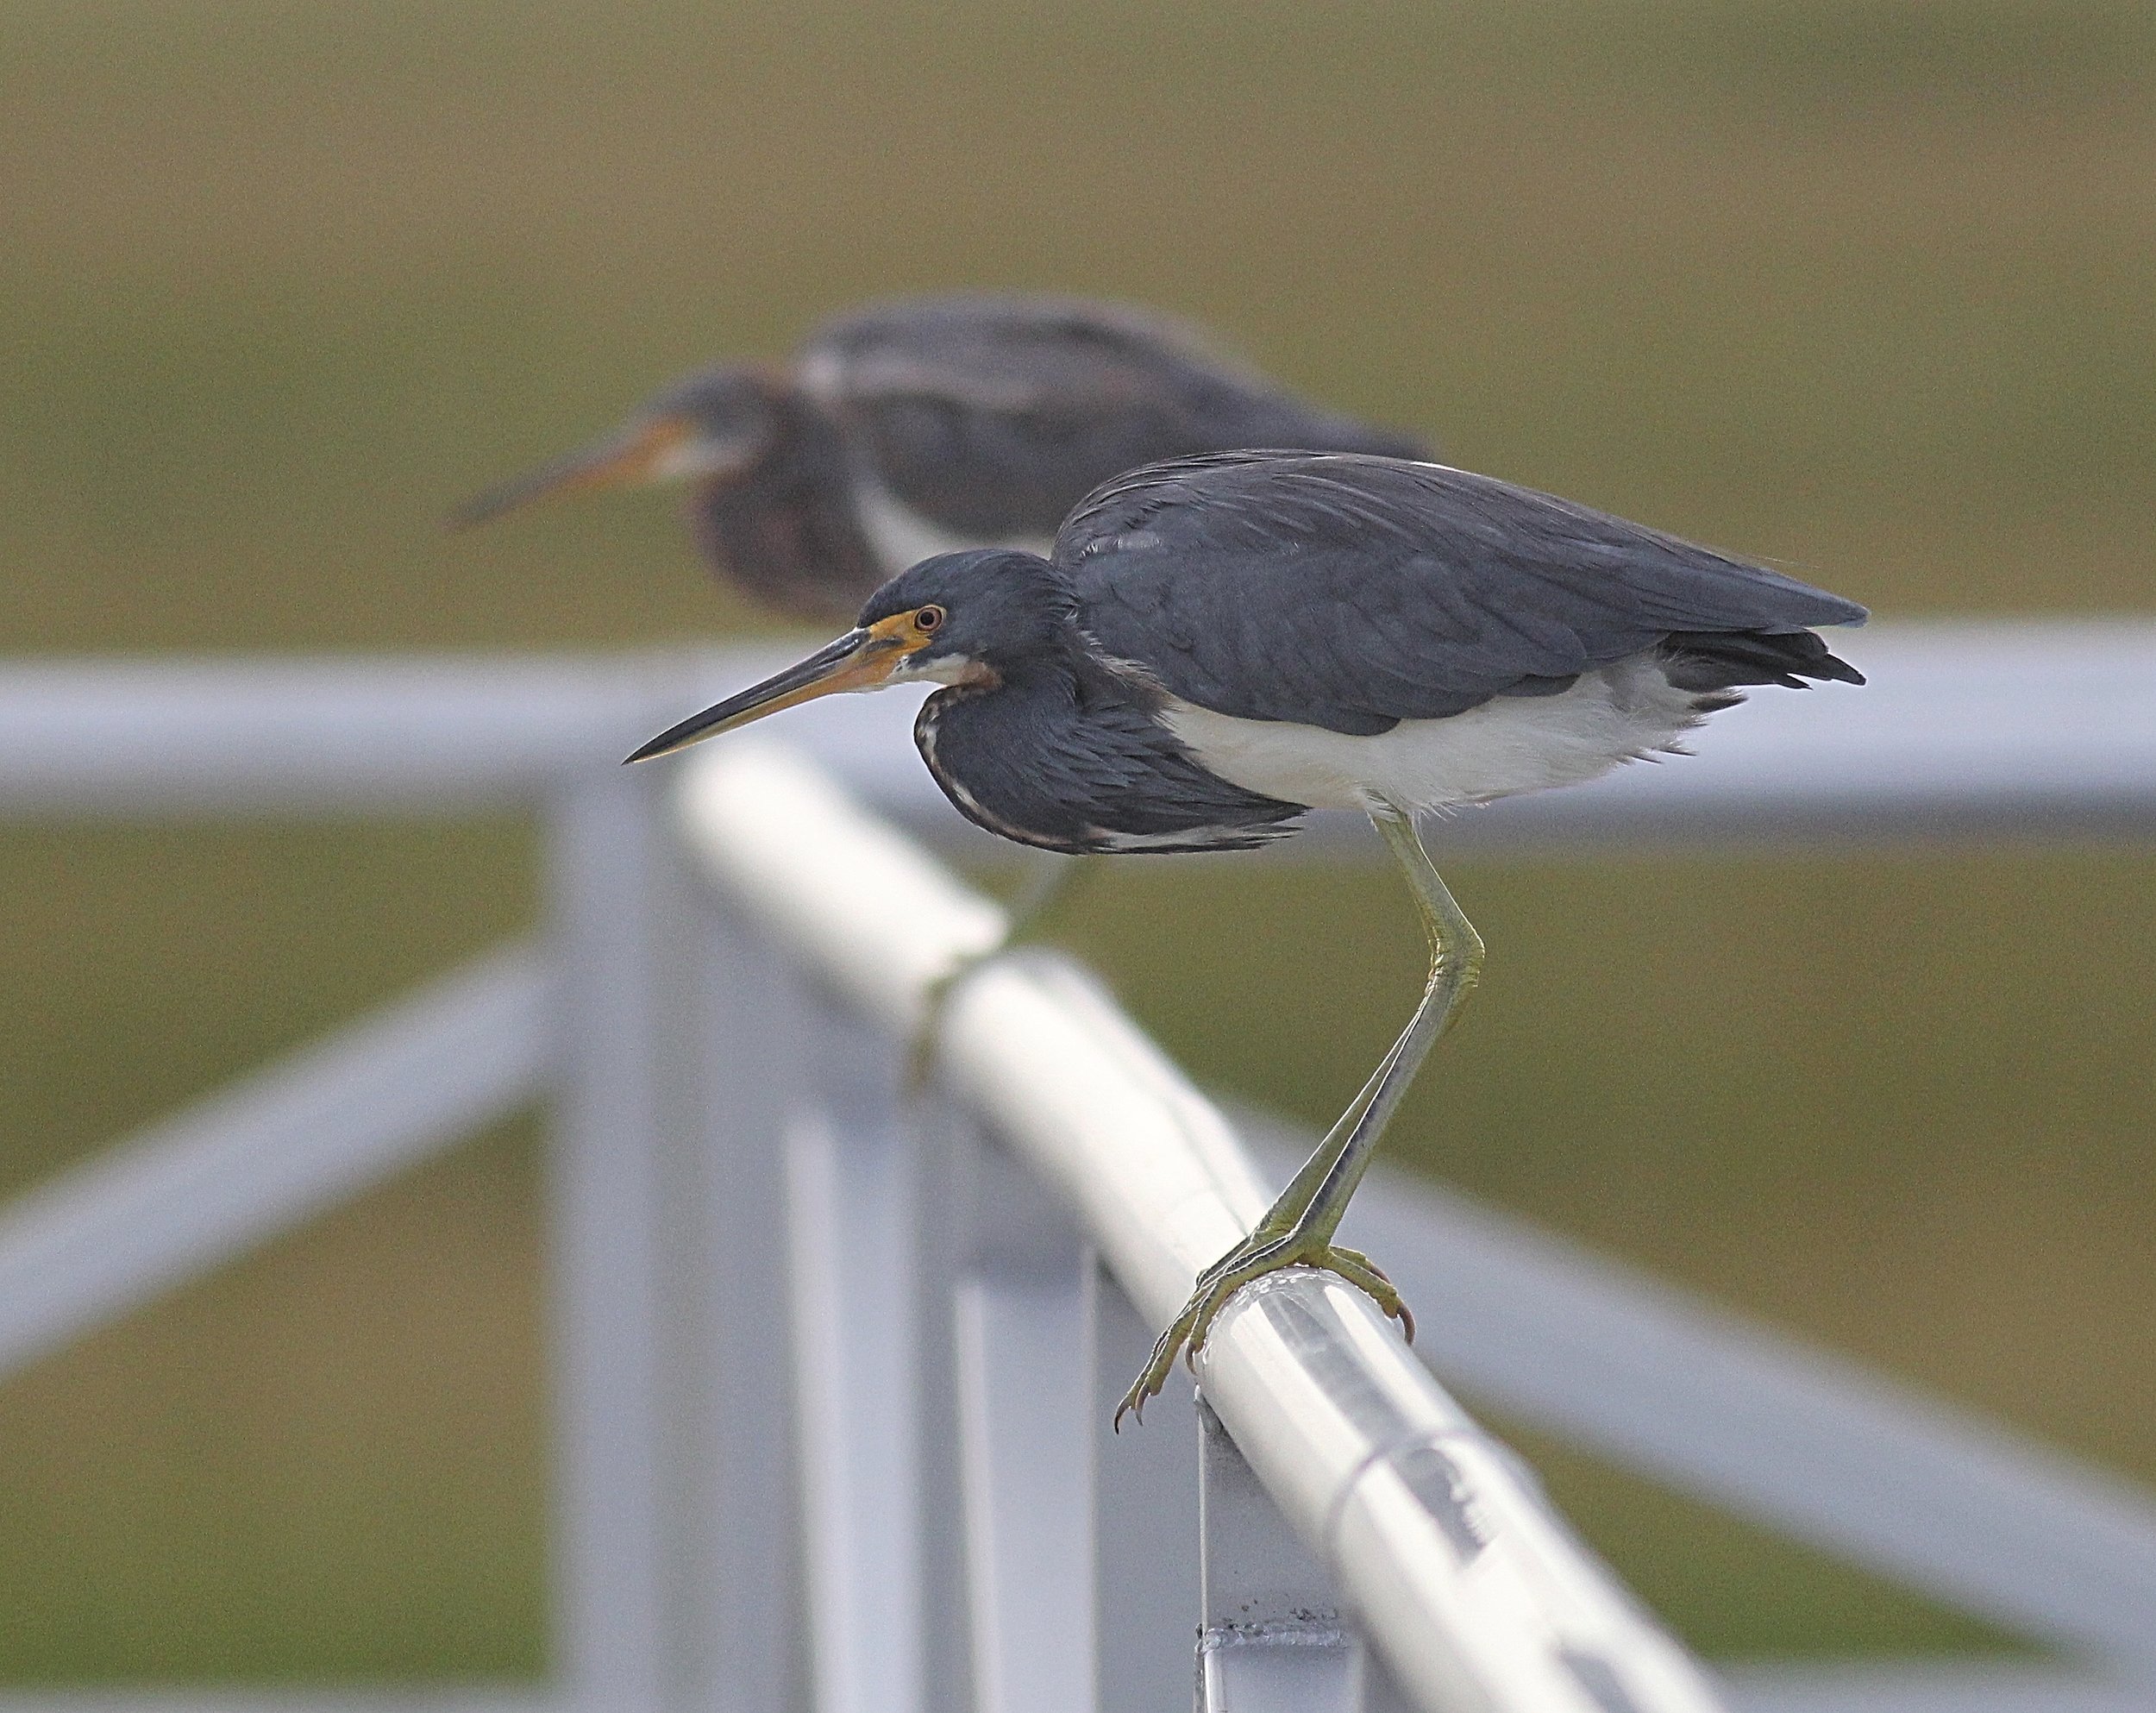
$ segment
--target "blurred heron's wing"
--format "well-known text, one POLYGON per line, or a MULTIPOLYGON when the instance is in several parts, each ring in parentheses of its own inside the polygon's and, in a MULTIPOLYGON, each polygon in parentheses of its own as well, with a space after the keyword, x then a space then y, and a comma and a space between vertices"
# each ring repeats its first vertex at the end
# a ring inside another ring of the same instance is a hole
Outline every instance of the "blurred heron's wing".
POLYGON ((893 498, 930 523, 959 538, 984 542, 1048 541, 1073 505, 1100 482, 1144 462, 1255 443, 1413 453, 1413 441, 1300 403, 1175 320, 1125 306, 1059 298, 963 294, 912 299, 865 310, 830 323, 809 340, 797 359, 804 388, 844 427, 850 442, 893 498))
POLYGON ((1446 467, 1382 458, 1246 453, 1177 461, 1124 475, 1089 496, 1062 525, 1053 555, 1079 592, 1081 623, 1109 656, 1134 662, 1171 693, 1225 714, 1304 723, 1356 735, 1384 731, 1399 719, 1452 716, 1499 695, 1555 693, 1582 673, 1665 643, 1743 656, 1728 683, 1856 676, 1805 627, 1862 622, 1863 608, 1781 574, 1559 499, 1446 467))

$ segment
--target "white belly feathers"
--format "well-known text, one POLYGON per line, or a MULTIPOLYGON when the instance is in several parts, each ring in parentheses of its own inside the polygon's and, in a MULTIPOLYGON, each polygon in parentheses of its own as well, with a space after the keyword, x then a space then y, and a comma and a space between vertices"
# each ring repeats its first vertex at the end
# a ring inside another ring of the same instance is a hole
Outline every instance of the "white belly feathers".
POLYGON ((1651 656, 1640 655, 1588 674, 1558 696, 1501 697, 1454 717, 1405 720, 1386 733, 1357 737, 1309 725, 1228 716, 1173 698, 1163 717, 1172 731, 1208 769, 1244 788, 1313 807, 1362 809, 1378 798, 1413 810, 1463 805, 1590 780, 1627 761, 1674 747, 1683 732, 1702 723, 1695 693, 1674 688, 1651 656))

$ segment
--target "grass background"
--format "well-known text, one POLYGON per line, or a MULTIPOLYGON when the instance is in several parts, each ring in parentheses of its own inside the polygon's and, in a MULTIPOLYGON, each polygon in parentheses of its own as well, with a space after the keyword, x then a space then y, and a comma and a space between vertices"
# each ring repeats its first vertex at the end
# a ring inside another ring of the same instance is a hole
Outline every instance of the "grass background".
MULTIPOLYGON (((749 631, 761 621, 700 578, 662 501, 567 507, 445 543, 432 523, 469 489, 602 426, 674 371, 722 352, 780 352, 818 316, 868 295, 956 284, 1039 286, 1136 297, 1204 319, 1295 385, 1438 437, 1454 460, 1793 564, 1887 614, 2147 611, 2156 466, 2156 15, 2142 5, 1890 0, 1182 6, 1075 0, 1055 9, 373 0, 330 8, 266 0, 0 0, 0 551, 9 653, 595 647, 749 631)), ((2156 1157, 2150 1149, 2156 866, 2145 853, 2070 848, 1463 866, 1451 878, 1493 947, 1488 988, 1400 1125, 1397 1157, 2156 1483, 2156 1157)), ((516 1125, 0 1385, 0 1680, 529 1675, 544 1668, 542 1375, 534 1128, 516 1125)), ((0 829, 0 1185, 21 1186, 532 919, 528 828, 475 825, 0 829)), ((1090 896, 1069 932, 1201 1076, 1320 1121, 1380 1053, 1419 976, 1407 913, 1384 875, 1130 863, 1090 896)), ((1534 1440, 1530 1446, 1587 1531, 1688 1636, 1722 1655, 1957 1648, 1996 1643, 1974 1626, 1534 1440)))

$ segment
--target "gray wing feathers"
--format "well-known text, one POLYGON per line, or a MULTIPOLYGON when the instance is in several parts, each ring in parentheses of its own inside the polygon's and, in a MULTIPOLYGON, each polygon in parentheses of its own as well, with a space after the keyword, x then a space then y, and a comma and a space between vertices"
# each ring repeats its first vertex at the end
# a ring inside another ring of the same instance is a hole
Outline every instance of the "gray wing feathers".
POLYGON ((920 514, 956 532, 987 541, 1046 537, 1094 485, 1143 463, 1228 447, 1262 444, 1415 452, 1413 441, 1306 405, 1207 345, 1195 331, 1173 320, 1121 306, 1053 298, 961 294, 902 302, 862 311, 826 325, 801 352, 803 370, 824 376, 819 391, 894 495, 920 514))
POLYGON ((1786 577, 1574 504, 1468 473, 1382 458, 1234 454, 1136 471, 1095 493, 1067 520, 1054 555, 1079 588, 1082 622, 1108 655, 1137 662, 1170 693, 1225 713, 1313 724, 1347 732, 1381 732, 1400 719, 1448 717, 1501 694, 1551 694, 1581 673, 1659 645, 1673 635, 1799 631, 1814 624, 1862 622, 1863 608, 1786 577))

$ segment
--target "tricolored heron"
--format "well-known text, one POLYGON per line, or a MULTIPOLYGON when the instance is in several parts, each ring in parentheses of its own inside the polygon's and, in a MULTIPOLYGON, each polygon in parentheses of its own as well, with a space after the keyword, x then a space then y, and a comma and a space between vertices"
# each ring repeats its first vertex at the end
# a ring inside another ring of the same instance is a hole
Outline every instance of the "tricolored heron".
POLYGON ((1410 1021, 1376 1071, 1250 1236, 1208 1270, 1116 1415, 1158 1391, 1180 1346, 1196 1352, 1220 1306, 1238 1286, 1288 1264, 1326 1267, 1362 1288, 1413 1332, 1398 1294, 1370 1260, 1332 1241, 1344 1211, 1409 1082, 1476 978, 1484 948, 1420 843, 1416 814, 1591 779, 1626 762, 1681 750, 1684 735, 1751 686, 1864 681, 1808 627, 1862 623, 1865 608, 1784 575, 1545 494, 1447 467, 1372 456, 1249 451, 1165 462, 1127 474, 1092 493, 1065 521, 1048 557, 993 549, 930 557, 875 592, 848 632, 799 664, 676 725, 630 759, 654 757, 820 694, 922 681, 940 684, 917 718, 915 740, 935 779, 963 815, 1010 840, 1072 852, 1183 852, 1250 847, 1285 835, 1308 807, 1364 812, 1403 870, 1430 944, 1430 976, 1410 1021))
POLYGON ((1094 486, 1125 471, 1162 458, 1257 445, 1424 455, 1416 441, 1309 405, 1225 357, 1193 328, 1138 308, 1054 297, 956 293, 899 301, 839 317, 814 331, 787 364, 719 366, 686 378, 650 400, 615 435, 476 498, 451 517, 453 527, 477 523, 548 494, 642 482, 693 480, 690 517, 706 561, 764 603, 801 617, 843 622, 881 582, 933 553, 999 543, 1046 550, 1066 513, 1094 486))

